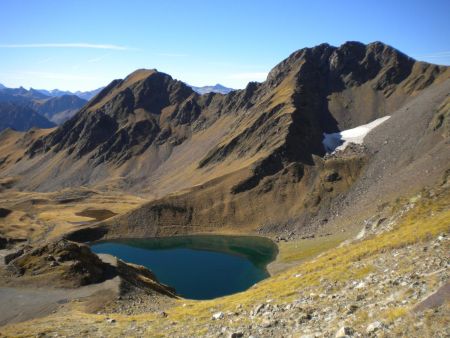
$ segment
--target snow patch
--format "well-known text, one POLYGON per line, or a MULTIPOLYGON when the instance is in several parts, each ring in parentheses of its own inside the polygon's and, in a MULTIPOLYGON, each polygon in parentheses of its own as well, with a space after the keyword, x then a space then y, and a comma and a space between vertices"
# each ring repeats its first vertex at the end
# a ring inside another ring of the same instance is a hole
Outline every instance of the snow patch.
POLYGON ((351 143, 362 144, 365 137, 370 131, 384 122, 390 118, 390 116, 386 116, 375 120, 367 124, 359 126, 355 128, 346 130, 336 133, 329 133, 331 134, 323 133, 324 137, 322 143, 325 149, 328 153, 338 150, 343 150, 351 143))

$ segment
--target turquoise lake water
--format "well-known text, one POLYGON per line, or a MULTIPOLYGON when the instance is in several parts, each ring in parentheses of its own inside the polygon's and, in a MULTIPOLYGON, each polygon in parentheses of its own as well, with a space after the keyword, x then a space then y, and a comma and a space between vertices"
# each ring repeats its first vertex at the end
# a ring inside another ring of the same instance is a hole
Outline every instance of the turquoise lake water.
POLYGON ((270 240, 262 237, 242 236, 231 236, 199 235, 197 236, 180 236, 164 238, 138 239, 117 240, 94 243, 91 247, 94 252, 111 254, 125 261, 145 266, 151 270, 157 277, 159 281, 176 289, 177 294, 190 299, 210 299, 243 291, 269 276, 266 268, 267 264, 274 260, 278 251, 276 245, 270 240))

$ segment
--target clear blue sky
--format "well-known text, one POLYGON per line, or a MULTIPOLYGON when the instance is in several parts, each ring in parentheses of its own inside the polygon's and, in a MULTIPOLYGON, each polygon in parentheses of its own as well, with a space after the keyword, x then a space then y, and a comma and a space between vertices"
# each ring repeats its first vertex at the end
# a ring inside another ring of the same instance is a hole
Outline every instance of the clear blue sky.
POLYGON ((418 59, 440 64, 450 64, 450 0, 406 1, 396 0, 384 1, 315 1, 259 0, 195 1, 164 0, 158 1, 110 0, 106 1, 62 0, 1 0, 0 8, 0 83, 12 87, 20 86, 49 89, 86 90, 105 85, 115 78, 122 78, 137 68, 156 68, 193 85, 202 85, 219 83, 236 88, 242 88, 251 80, 262 81, 272 67, 297 49, 326 42, 337 46, 350 39, 364 42, 383 41, 418 59))

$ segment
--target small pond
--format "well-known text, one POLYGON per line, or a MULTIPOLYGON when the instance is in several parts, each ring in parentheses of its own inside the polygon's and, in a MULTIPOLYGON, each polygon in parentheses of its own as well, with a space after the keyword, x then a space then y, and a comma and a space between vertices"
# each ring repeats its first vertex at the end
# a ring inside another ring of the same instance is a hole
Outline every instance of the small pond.
POLYGON ((181 236, 162 238, 140 239, 114 240, 94 243, 90 246, 94 252, 111 254, 125 261, 145 266, 155 274, 160 282, 175 288, 177 293, 185 298, 196 299, 210 299, 243 291, 269 276, 266 268, 267 264, 274 260, 278 251, 277 246, 271 240, 261 237, 245 236, 194 235, 196 236, 181 236))

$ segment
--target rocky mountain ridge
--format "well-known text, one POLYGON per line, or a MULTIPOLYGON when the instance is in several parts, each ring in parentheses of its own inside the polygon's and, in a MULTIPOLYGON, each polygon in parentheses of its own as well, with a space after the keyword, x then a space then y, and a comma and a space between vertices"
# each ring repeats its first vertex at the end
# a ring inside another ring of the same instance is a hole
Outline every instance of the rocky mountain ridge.
MULTIPOLYGON (((42 190, 52 190, 81 184, 106 189, 140 191, 156 201, 118 221, 123 227, 139 227, 139 233, 148 235, 162 230, 163 223, 177 224, 188 232, 204 224, 216 224, 213 228, 227 226, 272 229, 274 224, 303 224, 312 219, 328 219, 325 210, 341 196, 351 190, 378 149, 337 158, 324 158, 323 134, 356 127, 387 115, 394 115, 386 124, 393 135, 403 128, 402 123, 424 123, 407 119, 424 117, 422 110, 415 114, 402 112, 411 100, 426 101, 435 108, 427 115, 430 124, 445 107, 445 89, 448 84, 449 68, 416 61, 393 48, 378 42, 366 45, 356 42, 348 42, 339 47, 324 44, 311 48, 304 48, 292 54, 273 69, 264 83, 251 83, 243 90, 234 91, 226 95, 214 94, 199 95, 183 83, 155 70, 138 70, 123 80, 115 80, 106 87, 71 119, 57 129, 36 139, 30 138, 19 159, 11 156, 3 161, 4 174, 21 177, 16 186, 42 190), (155 219, 155 228, 141 229, 143 216, 155 219), (279 205, 279 209, 270 215, 260 207, 269 203, 279 205), (168 219, 160 212, 162 204, 167 209, 168 219), (405 116, 402 122, 395 118, 396 114, 405 116)), ((430 139, 436 140, 435 146, 444 146, 445 139, 437 131, 423 134, 424 154, 431 149, 430 139)), ((436 175, 445 161, 441 160, 436 175)))

